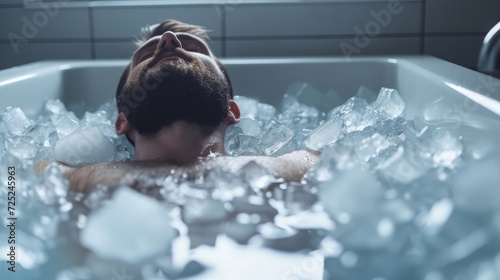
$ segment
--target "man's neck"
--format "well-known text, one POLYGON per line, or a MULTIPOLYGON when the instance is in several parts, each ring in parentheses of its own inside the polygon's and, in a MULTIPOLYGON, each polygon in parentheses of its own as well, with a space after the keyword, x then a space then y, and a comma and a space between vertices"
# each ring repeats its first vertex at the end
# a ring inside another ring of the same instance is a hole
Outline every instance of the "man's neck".
POLYGON ((181 165, 193 163, 197 161, 199 157, 206 157, 213 154, 218 155, 224 155, 224 136, 225 130, 221 128, 217 128, 210 134, 203 133, 199 127, 185 122, 176 122, 170 126, 165 128, 152 137, 148 137, 137 135, 135 143, 135 153, 134 160, 147 160, 160 159, 177 165, 181 165))

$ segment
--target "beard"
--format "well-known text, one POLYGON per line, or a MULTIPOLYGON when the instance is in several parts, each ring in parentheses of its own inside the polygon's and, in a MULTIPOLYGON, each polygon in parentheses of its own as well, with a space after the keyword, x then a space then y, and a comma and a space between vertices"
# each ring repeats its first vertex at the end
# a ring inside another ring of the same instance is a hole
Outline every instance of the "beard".
POLYGON ((189 62, 182 59, 162 60, 151 67, 145 63, 135 76, 128 80, 123 87, 122 93, 119 97, 121 106, 120 111, 125 113, 128 121, 143 135, 154 135, 162 128, 168 126, 176 121, 181 120, 207 127, 215 127, 227 116, 230 91, 229 85, 225 78, 218 75, 197 58, 189 62))

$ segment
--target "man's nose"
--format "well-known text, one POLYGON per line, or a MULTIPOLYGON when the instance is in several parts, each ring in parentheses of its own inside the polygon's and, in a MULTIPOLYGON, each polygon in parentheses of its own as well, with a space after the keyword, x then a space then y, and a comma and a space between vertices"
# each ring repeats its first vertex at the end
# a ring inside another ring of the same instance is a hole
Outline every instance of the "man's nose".
POLYGON ((181 47, 182 49, 182 45, 181 43, 174 33, 170 31, 166 31, 168 32, 163 33, 159 42, 158 41, 157 50, 165 49, 163 50, 165 51, 172 51, 177 47, 181 47))

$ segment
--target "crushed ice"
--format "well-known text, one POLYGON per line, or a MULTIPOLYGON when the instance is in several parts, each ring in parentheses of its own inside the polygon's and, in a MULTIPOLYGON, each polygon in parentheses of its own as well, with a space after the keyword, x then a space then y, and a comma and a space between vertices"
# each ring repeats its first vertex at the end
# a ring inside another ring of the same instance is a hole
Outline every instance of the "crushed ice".
MULTIPOLYGON (((43 160, 57 160, 73 165, 84 165, 101 162, 131 160, 134 151, 124 137, 115 135, 113 124, 117 112, 113 101, 104 104, 95 112, 87 112, 80 120, 58 100, 47 100, 42 113, 35 118, 28 118, 21 109, 8 107, 2 115, 0 125, 1 170, 14 165, 18 171, 16 194, 19 202, 18 246, 20 270, 35 279, 42 271, 45 279, 109 279, 121 272, 147 279, 175 279, 195 275, 205 270, 205 265, 193 260, 186 260, 179 264, 175 259, 201 244, 215 244, 222 234, 238 243, 284 251, 321 252, 325 279, 500 279, 500 157, 497 150, 478 160, 470 156, 457 129, 426 121, 436 114, 438 100, 424 109, 424 125, 417 128, 412 120, 404 117, 405 102, 396 89, 382 88, 378 93, 361 86, 352 98, 347 99, 333 89, 323 93, 307 83, 295 82, 287 89, 280 109, 244 96, 234 97, 242 110, 241 122, 228 128, 225 141, 226 152, 231 156, 248 155, 277 156, 298 149, 313 149, 322 151, 321 160, 300 183, 284 183, 254 162, 244 165, 237 174, 228 170, 215 170, 203 179, 188 182, 185 175, 175 172, 151 188, 130 190, 122 187, 100 185, 87 196, 68 192, 68 185, 56 166, 49 166, 40 176, 34 172, 33 164, 43 160)), ((1 182, 7 182, 5 172, 0 174, 1 182)), ((5 200, 0 200, 1 209, 7 209, 5 200)), ((304 270, 291 275, 302 278, 304 270)), ((6 221, 6 211, 2 211, 2 221, 6 221)), ((0 193, 6 195, 6 187, 0 193)))

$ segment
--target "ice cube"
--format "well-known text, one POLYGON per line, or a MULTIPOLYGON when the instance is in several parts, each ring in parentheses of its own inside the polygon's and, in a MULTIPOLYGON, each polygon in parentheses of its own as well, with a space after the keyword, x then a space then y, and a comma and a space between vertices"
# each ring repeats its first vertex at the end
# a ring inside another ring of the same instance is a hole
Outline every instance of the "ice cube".
POLYGON ((224 220, 227 216, 228 213, 225 209, 223 203, 219 201, 206 198, 199 199, 197 198, 188 198, 185 204, 182 208, 182 220, 187 224, 205 224, 224 220))
POLYGON ((243 96, 240 96, 236 95, 233 100, 237 103, 240 109, 240 118, 245 118, 256 119, 259 113, 259 102, 255 99, 243 96))
POLYGON ((421 138, 423 143, 427 144, 430 151, 433 155, 432 156, 433 161, 436 166, 445 166, 450 167, 455 161, 461 155, 463 151, 463 143, 461 137, 454 131, 448 128, 442 127, 438 127, 433 129, 428 130, 421 138))
POLYGON ((97 111, 103 112, 106 114, 106 118, 111 121, 115 120, 118 113, 115 99, 112 100, 107 102, 103 104, 99 107, 97 111))
POLYGON ((473 160, 464 164, 457 169, 456 173, 452 179, 452 194, 453 200, 458 207, 472 213, 489 213, 500 210, 500 204, 498 203, 500 196, 500 154, 495 153, 478 160, 473 160))
POLYGON ((9 133, 19 136, 23 135, 27 128, 32 125, 32 121, 25 116, 24 112, 20 108, 16 107, 15 108, 8 106, 5 111, 2 115, 2 120, 6 127, 9 133))
POLYGON ((272 155, 289 143, 292 139, 294 134, 291 129, 284 125, 277 125, 270 130, 264 137, 261 142, 262 144, 263 150, 266 155, 272 155))
POLYGON ((241 168, 240 171, 244 179, 250 186, 253 190, 257 192, 263 190, 271 185, 272 183, 277 181, 277 178, 274 177, 270 171, 261 165, 256 162, 252 160, 241 168))
POLYGON ((256 137, 260 135, 261 131, 261 129, 258 121, 253 119, 245 118, 241 118, 237 126, 241 128, 244 134, 247 135, 256 137))
POLYGON ((375 176, 371 173, 355 167, 354 169, 341 171, 332 179, 321 184, 319 190, 318 198, 328 214, 336 220, 345 221, 344 217, 348 217, 349 221, 374 216, 378 211, 384 195, 383 190, 375 176))
POLYGON ((273 206, 279 210, 283 214, 294 214, 310 209, 317 200, 316 195, 310 192, 309 187, 305 186, 306 185, 299 183, 294 182, 286 184, 280 184, 279 186, 272 189, 273 206))
POLYGON ((67 113, 55 116, 52 116, 52 121, 53 123, 56 127, 59 138, 62 138, 74 132, 78 129, 79 121, 76 117, 73 112, 68 112, 70 113, 67 113))
POLYGON ((364 162, 368 162, 372 158, 377 156, 383 150, 387 148, 391 145, 387 138, 383 136, 378 133, 375 133, 370 136, 363 137, 360 142, 354 145, 356 153, 356 155, 360 160, 364 162))
POLYGON ((78 166, 91 164, 101 162, 105 162, 113 160, 115 152, 115 147, 96 127, 92 127, 75 132, 59 140, 56 145, 54 153, 56 160, 78 166))
POLYGON ((128 188, 123 187, 117 190, 111 200, 101 208, 91 213, 88 219, 86 227, 81 232, 80 237, 80 241, 83 246, 91 250, 100 257, 105 259, 122 261, 129 263, 138 263, 146 260, 158 255, 167 253, 172 240, 176 236, 176 232, 170 225, 170 218, 168 209, 156 200, 141 194, 128 188))
POLYGON ((107 117, 107 115, 105 111, 96 111, 95 113, 85 112, 84 116, 82 120, 82 125, 85 126, 96 126, 100 124, 107 124, 111 125, 110 121, 107 117))
POLYGON ((282 103, 282 107, 283 113, 278 116, 279 121, 284 124, 286 124, 291 128, 296 131, 306 129, 313 129, 318 125, 320 113, 319 110, 313 107, 302 104, 295 97, 285 94, 282 103))
POLYGON ((58 115, 56 114, 61 114, 67 111, 63 103, 58 99, 48 99, 45 101, 44 108, 44 114, 49 114, 49 115, 53 114, 58 115))
POLYGON ((355 95, 357 97, 364 99, 369 103, 370 103, 374 102, 377 98, 377 94, 371 90, 363 86, 359 87, 355 95))
POLYGON ((395 153, 393 154, 387 159, 377 167, 384 176, 389 179, 398 182, 406 184, 411 182, 416 179, 422 176, 426 172, 429 167, 429 162, 416 151, 407 145, 403 145, 398 147, 395 153))
POLYGON ((344 123, 344 133, 349 133, 349 132, 362 130, 367 127, 373 125, 377 121, 377 117, 376 113, 372 107, 363 99, 356 97, 352 97, 344 104, 339 108, 336 115, 342 119, 344 123))
POLYGON ((355 153, 354 148, 340 144, 335 144, 323 150, 319 161, 315 167, 310 171, 310 177, 320 182, 327 181, 334 177, 338 170, 350 169, 354 167, 357 163, 354 157, 355 153))
POLYGON ((399 94, 397 90, 393 89, 385 88, 382 87, 376 100, 372 105, 375 110, 385 118, 393 119, 401 115, 405 108, 405 104, 403 100, 399 94))
POLYGON ((20 158, 27 159, 32 159, 36 155, 39 148, 32 137, 26 136, 14 136, 6 139, 5 144, 5 148, 14 155, 20 158))
POLYGON ((57 203, 61 197, 65 197, 68 191, 68 184, 67 180, 63 177, 59 168, 56 164, 51 164, 44 170, 43 175, 40 182, 35 185, 35 190, 38 196, 43 203, 47 205, 51 205, 57 203))
POLYGON ((299 81, 296 81, 289 85, 286 91, 286 94, 293 96, 302 104, 309 106, 315 107, 321 111, 326 112, 336 105, 333 100, 331 100, 329 95, 324 94, 310 84, 299 81))
POLYGON ((391 144, 399 144, 407 140, 414 142, 419 141, 417 138, 418 133, 415 129, 412 123, 401 117, 397 117, 399 118, 385 120, 377 124, 376 128, 378 132, 382 135, 386 136, 391 144))
POLYGON ((276 112, 276 108, 271 105, 263 103, 258 103, 258 112, 257 119, 267 122, 267 121, 271 121, 274 116, 276 112))
POLYGON ((261 143, 260 138, 249 136, 242 134, 235 134, 225 142, 226 152, 230 155, 234 156, 251 155, 258 155, 262 153, 259 147, 260 147, 261 143))
POLYGON ((304 144, 307 148, 314 150, 318 150, 325 146, 336 142, 342 135, 342 121, 338 118, 334 117, 329 120, 325 122, 310 133, 308 137, 305 139, 304 144))

